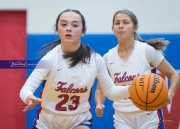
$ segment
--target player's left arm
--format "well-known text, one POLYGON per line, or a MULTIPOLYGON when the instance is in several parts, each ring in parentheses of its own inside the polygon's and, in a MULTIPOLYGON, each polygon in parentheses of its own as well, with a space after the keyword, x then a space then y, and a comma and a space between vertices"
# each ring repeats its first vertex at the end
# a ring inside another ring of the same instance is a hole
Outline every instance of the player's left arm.
POLYGON ((178 73, 172 66, 164 57, 161 52, 148 45, 146 45, 146 50, 145 48, 146 56, 148 61, 152 67, 156 68, 170 80, 170 87, 168 93, 168 98, 166 104, 170 104, 175 94, 179 87, 180 83, 180 77, 178 73))
POLYGON ((180 78, 179 74, 171 65, 168 61, 164 58, 158 66, 157 69, 163 74, 170 80, 170 86, 168 94, 168 99, 166 103, 166 104, 170 104, 174 96, 180 85, 180 78))

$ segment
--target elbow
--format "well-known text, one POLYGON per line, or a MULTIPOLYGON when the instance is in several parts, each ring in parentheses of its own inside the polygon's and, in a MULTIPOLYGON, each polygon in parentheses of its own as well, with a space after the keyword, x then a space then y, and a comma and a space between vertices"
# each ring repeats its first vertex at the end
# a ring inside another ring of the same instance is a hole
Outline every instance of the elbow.
POLYGON ((22 101, 23 101, 23 93, 22 88, 19 93, 19 96, 22 101))

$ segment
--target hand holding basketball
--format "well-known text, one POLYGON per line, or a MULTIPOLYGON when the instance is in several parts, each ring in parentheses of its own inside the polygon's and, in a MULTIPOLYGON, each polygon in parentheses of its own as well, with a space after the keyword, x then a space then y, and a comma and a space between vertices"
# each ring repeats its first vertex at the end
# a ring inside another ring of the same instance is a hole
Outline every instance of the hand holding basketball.
POLYGON ((134 80, 131 86, 130 91, 130 95, 131 99, 135 106, 137 106, 139 109, 147 111, 152 111, 156 110, 160 108, 166 104, 166 101, 168 97, 168 87, 166 83, 163 78, 156 74, 151 73, 147 73, 139 76, 135 79, 134 80))

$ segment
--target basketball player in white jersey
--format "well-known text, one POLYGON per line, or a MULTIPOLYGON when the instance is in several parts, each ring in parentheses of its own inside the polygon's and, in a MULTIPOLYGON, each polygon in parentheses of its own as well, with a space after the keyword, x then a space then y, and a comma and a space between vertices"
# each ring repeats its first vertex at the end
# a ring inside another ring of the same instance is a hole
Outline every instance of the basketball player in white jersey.
POLYGON ((33 71, 22 88, 20 92, 20 96, 23 102, 27 104, 27 105, 23 111, 27 111, 34 108, 36 104, 41 104, 38 113, 37 117, 35 120, 32 128, 39 129, 91 129, 92 125, 91 121, 92 119, 92 115, 90 109, 89 99, 94 81, 96 77, 101 84, 101 88, 103 92, 109 99, 116 100, 123 99, 129 96, 129 87, 115 87, 114 84, 108 74, 105 63, 103 59, 99 54, 92 51, 89 47, 84 44, 81 44, 80 40, 81 36, 85 34, 86 29, 85 20, 83 16, 79 11, 67 9, 58 15, 56 22, 56 30, 59 35, 61 39, 49 44, 45 45, 41 50, 49 50, 47 54, 40 60, 37 66, 33 71), (33 94, 43 80, 45 80, 44 87, 40 98, 33 95, 33 94))
MULTIPOLYGON (((115 13, 113 19, 113 24, 112 29, 117 38, 118 42, 117 46, 111 49, 104 55, 104 59, 106 63, 110 76, 113 81, 115 85, 121 86, 124 85, 124 86, 131 85, 133 79, 141 74, 151 72, 152 69, 156 68, 163 74, 170 79, 171 85, 170 83, 169 95, 166 104, 168 104, 172 101, 173 97, 177 90, 180 84, 180 80, 179 75, 175 70, 167 61, 162 54, 162 50, 166 48, 168 41, 161 39, 154 39, 146 41, 140 39, 136 32, 138 28, 138 21, 135 15, 131 11, 125 10, 120 10, 115 13)), ((115 114, 113 115, 114 121, 114 127, 117 129, 155 129, 159 128, 163 129, 164 128, 162 119, 157 111, 147 112, 141 110, 135 106, 132 102, 130 98, 127 98, 123 100, 114 101, 113 106, 115 110, 115 114)), ((96 116, 103 116, 103 111, 104 105, 103 105, 105 98, 101 92, 101 89, 98 87, 102 84, 99 83, 99 86, 97 87, 95 99, 96 99, 96 116)), ((161 109, 158 110, 161 112, 161 109)))

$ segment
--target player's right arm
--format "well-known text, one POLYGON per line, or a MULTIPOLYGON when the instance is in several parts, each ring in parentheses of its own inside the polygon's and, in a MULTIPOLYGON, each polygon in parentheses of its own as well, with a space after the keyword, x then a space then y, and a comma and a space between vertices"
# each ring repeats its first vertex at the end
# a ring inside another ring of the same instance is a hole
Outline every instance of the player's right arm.
POLYGON ((39 86, 42 81, 48 74, 49 73, 52 66, 52 64, 50 60, 52 59, 51 54, 46 54, 39 62, 38 64, 31 74, 28 78, 23 86, 20 91, 20 94, 19 94, 22 101, 27 104, 27 105, 23 111, 27 111, 33 108, 42 101, 41 100, 41 99, 34 96, 34 94, 33 94, 39 86))
POLYGON ((97 116, 100 117, 103 115, 103 111, 105 107, 104 104, 106 98, 103 93, 99 85, 99 82, 96 88, 95 94, 95 98, 96 107, 95 111, 97 116))

